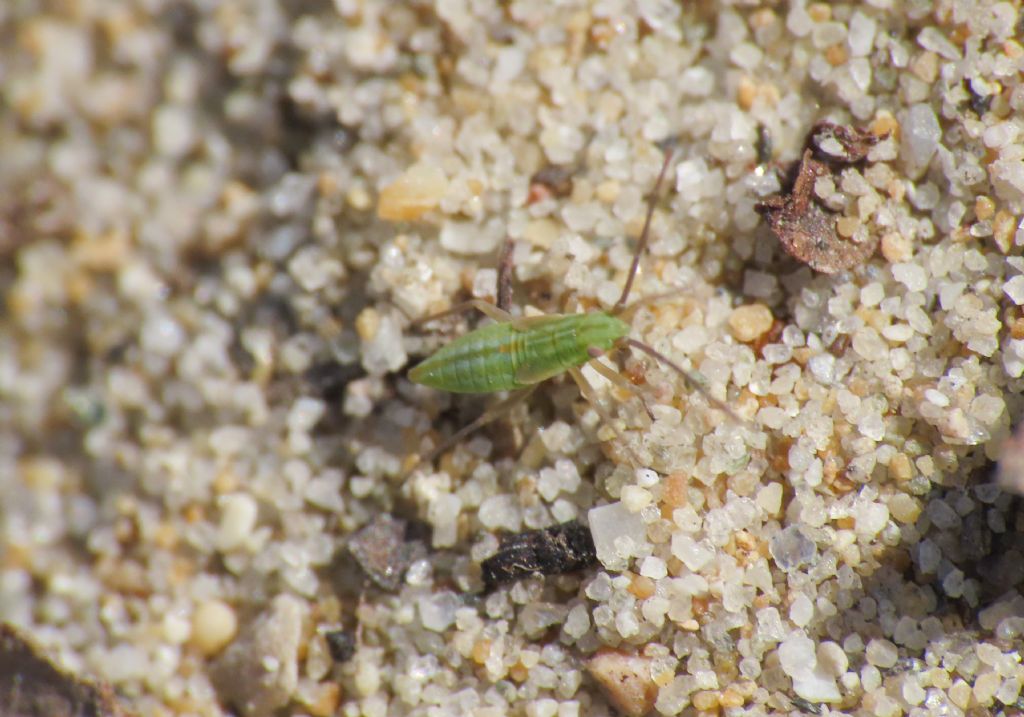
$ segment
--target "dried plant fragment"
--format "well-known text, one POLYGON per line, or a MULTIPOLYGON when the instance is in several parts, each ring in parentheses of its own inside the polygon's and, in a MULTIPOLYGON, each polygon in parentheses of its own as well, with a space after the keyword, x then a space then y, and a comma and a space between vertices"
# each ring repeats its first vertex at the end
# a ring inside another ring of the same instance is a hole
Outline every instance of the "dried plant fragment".
POLYGON ((339 629, 327 631, 324 634, 330 655, 335 662, 340 664, 349 661, 355 654, 357 645, 355 635, 351 632, 339 629))
POLYGON ((863 161, 867 156, 871 148, 882 139, 869 131, 845 127, 826 121, 822 121, 815 124, 809 136, 808 145, 814 152, 818 159, 838 163, 851 164, 863 161))
POLYGON ((817 178, 829 176, 831 171, 826 164, 814 158, 812 150, 808 148, 804 152, 795 181, 789 193, 771 197, 757 205, 756 209, 763 217, 772 231, 789 254, 818 272, 830 274, 850 269, 865 262, 874 252, 878 243, 878 237, 867 237, 860 242, 856 233, 848 238, 840 235, 836 222, 841 216, 823 207, 814 197, 814 183, 817 178))
POLYGON ((596 563, 597 559, 594 543, 589 528, 574 520, 566 523, 506 536, 502 539, 497 553, 482 563, 482 572, 485 585, 489 588, 502 583, 517 580, 535 573, 547 575, 567 573, 585 568, 596 563))

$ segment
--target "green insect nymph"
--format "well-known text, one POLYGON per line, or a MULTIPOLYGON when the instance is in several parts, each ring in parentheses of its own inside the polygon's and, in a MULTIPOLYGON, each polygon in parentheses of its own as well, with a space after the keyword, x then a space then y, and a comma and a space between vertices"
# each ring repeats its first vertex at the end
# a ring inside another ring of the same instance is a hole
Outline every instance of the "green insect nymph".
MULTIPOLYGON (((502 262, 498 285, 499 306, 480 300, 472 300, 442 313, 414 322, 418 324, 471 308, 477 309, 497 322, 477 329, 453 341, 410 370, 408 376, 411 381, 441 390, 457 393, 483 393, 515 391, 509 398, 496 404, 434 449, 425 460, 431 459, 470 433, 493 420, 526 397, 544 380, 567 372, 578 385, 583 395, 607 422, 609 418, 603 411, 593 389, 579 368, 586 364, 621 388, 635 390, 630 381, 596 358, 615 350, 631 348, 642 351, 675 371, 689 383, 702 389, 693 376, 655 349, 628 336, 630 328, 625 318, 651 299, 643 299, 627 307, 627 301, 646 245, 658 190, 671 161, 671 151, 667 153, 651 195, 644 224, 620 298, 611 310, 572 314, 555 314, 530 317, 514 317, 503 308, 510 300, 510 261, 502 262)), ((710 403, 731 413, 726 405, 705 393, 710 403)))
POLYGON ((485 393, 525 388, 584 364, 594 358, 595 351, 606 352, 629 333, 629 326, 619 318, 603 312, 592 312, 583 314, 559 314, 517 319, 488 325, 464 335, 441 349, 412 369, 408 375, 413 382, 454 393, 485 393))

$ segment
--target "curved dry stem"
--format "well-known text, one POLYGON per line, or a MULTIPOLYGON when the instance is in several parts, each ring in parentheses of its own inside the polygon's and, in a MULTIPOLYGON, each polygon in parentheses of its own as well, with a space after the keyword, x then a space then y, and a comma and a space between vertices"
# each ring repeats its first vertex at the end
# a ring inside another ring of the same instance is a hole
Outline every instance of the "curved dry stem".
POLYGON ((645 220, 622 294, 610 312, 615 316, 624 309, 638 270, 639 264, 648 242, 650 228, 661 184, 666 174, 674 153, 672 146, 665 150, 665 157, 649 199, 645 220))

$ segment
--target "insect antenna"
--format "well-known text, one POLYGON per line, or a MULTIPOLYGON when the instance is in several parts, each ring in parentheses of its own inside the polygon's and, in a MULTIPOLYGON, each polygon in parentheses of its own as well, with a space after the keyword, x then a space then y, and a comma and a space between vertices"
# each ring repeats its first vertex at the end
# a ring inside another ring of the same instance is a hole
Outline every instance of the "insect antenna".
POLYGON ((645 220, 622 293, 610 313, 617 316, 625 307, 638 270, 640 261, 648 243, 649 232, 661 184, 666 174, 674 153, 674 147, 670 145, 666 148, 664 160, 653 188, 650 194, 645 220))
POLYGON ((665 355, 652 347, 644 343, 629 337, 622 337, 620 343, 637 349, 647 354, 659 362, 669 367, 681 376, 689 386, 701 393, 712 406, 724 412, 732 419, 741 425, 749 425, 747 421, 742 418, 727 404, 711 395, 702 381, 696 375, 680 366, 665 355))

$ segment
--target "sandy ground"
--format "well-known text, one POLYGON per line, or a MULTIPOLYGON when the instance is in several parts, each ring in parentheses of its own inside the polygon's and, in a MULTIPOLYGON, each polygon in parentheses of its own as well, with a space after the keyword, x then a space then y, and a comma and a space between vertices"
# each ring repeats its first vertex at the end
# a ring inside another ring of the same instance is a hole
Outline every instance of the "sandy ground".
POLYGON ((869 0, 863 3, 643 2, 320 1, 22 0, 0 4, 0 612, 65 670, 108 683, 137 714, 547 717, 726 714, 969 715, 1021 713, 1024 558, 1020 501, 993 483, 992 466, 1024 407, 1024 20, 1019 2, 869 0), (509 414, 429 462, 415 462, 491 403, 411 384, 405 369, 477 324, 474 314, 419 327, 412 321, 472 297, 494 301, 503 240, 511 239, 514 315, 611 309, 623 287, 667 138, 677 141, 633 297, 663 295, 629 316, 630 333, 699 378, 701 391, 635 349, 602 360, 628 377, 629 390, 587 367, 596 405, 558 377, 509 414), (544 574, 503 581, 521 554, 544 574))

